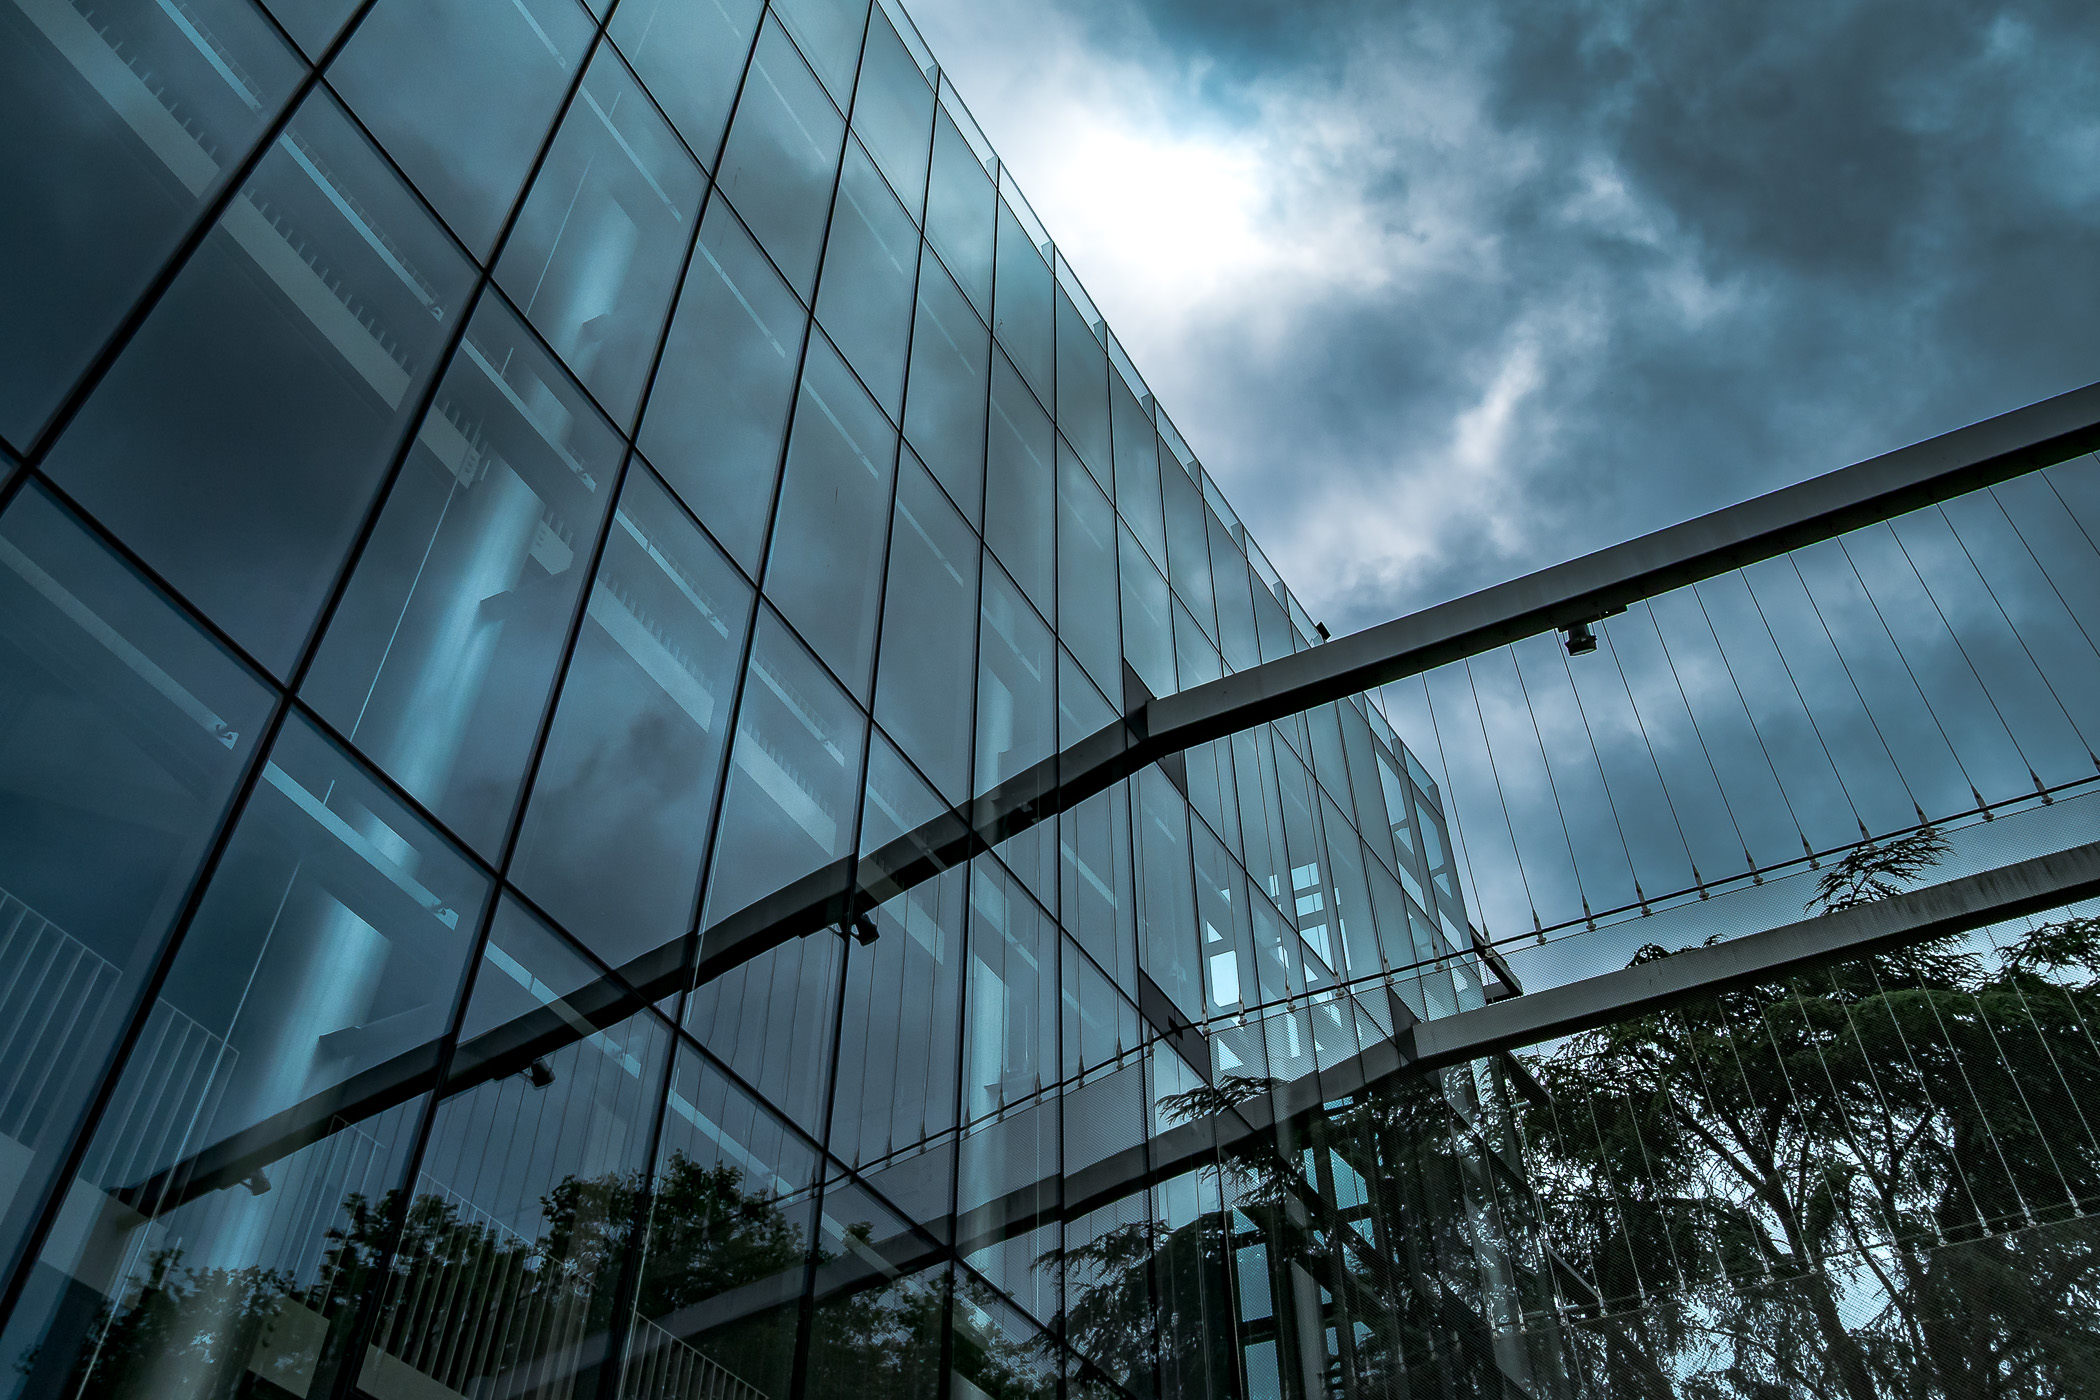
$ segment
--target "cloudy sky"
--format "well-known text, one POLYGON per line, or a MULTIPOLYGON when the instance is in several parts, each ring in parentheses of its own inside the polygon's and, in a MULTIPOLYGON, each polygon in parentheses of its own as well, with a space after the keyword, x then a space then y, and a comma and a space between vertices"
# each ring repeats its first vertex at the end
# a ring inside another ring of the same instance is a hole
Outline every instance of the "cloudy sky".
POLYGON ((1315 615, 1342 632, 2100 378, 2100 8, 2085 0, 1956 5, 1945 0, 1386 0, 910 0, 920 27, 1170 413, 1315 615))

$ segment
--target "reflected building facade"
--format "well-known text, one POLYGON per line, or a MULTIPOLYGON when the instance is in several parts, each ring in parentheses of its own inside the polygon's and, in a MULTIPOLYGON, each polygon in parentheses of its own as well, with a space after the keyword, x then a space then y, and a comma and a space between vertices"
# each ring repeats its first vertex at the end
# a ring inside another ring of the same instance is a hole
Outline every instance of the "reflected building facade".
POLYGON ((1315 630, 1141 380, 900 11, 850 0, 0 0, 0 247, 0 1055, 0 1393, 10 1396, 633 1397, 637 1400, 1560 1395, 1549 1295, 1498 1066, 1391 1077, 1395 1025, 1482 1004, 1494 976, 1475 953, 1435 784, 1360 697, 1201 747, 996 842, 899 869, 890 854, 1141 701, 1316 645, 1315 630))

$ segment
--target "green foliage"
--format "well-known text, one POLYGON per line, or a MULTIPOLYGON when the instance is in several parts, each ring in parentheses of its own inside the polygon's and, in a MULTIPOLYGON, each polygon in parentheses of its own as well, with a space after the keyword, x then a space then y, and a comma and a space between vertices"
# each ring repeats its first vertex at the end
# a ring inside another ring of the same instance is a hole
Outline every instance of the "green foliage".
POLYGON ((1929 824, 1906 836, 1877 843, 1870 840, 1854 848, 1817 879, 1817 894, 1805 908, 1812 913, 1819 904, 1826 915, 1902 893, 1905 885, 1942 861, 1952 849, 1934 826, 1929 824))
MULTIPOLYGON (((1973 956, 1951 942, 1918 946, 1640 1017, 1576 1037, 1532 1064, 1552 1103, 1524 1111, 1533 1178, 1551 1238, 1602 1295, 1582 1323, 1604 1352, 1638 1350, 1665 1371, 1675 1392, 1694 1397, 1997 1400, 2091 1394, 2100 1382, 2100 1232, 2083 1214, 2100 1203, 2100 1054, 2089 1028, 2100 1023, 2100 920, 2049 923, 1994 957, 1973 956)), ((1824 890, 1833 907, 1880 897, 1938 857, 1925 844, 1887 845, 1878 864, 1831 871, 1824 890)), ((1644 948, 1635 962, 1671 955, 1644 948)))

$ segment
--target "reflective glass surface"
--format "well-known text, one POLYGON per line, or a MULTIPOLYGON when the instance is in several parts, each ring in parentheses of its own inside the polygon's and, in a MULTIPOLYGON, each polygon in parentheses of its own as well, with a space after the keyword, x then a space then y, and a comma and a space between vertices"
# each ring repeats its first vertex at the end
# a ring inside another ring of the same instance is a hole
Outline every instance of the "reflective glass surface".
POLYGON ((816 312, 819 321, 892 420, 901 415, 919 243, 917 230, 858 140, 849 143, 833 215, 816 312))
POLYGON ((761 14, 761 0, 715 0, 698 4, 683 0, 625 0, 615 12, 608 32, 701 163, 711 167, 726 130, 761 14))
POLYGON ((881 595, 886 529, 897 455, 897 435, 827 341, 814 338, 795 415, 768 560, 765 591, 839 677, 859 696, 867 695, 881 595))
POLYGON ((682 936, 690 928, 751 601, 750 589, 639 461, 630 470, 590 588, 585 613, 533 785, 512 867, 512 878, 598 955, 616 966, 682 936))
POLYGON ((984 492, 986 422, 991 360, 990 334, 939 260, 929 252, 923 255, 913 328, 904 431, 909 442, 974 525, 981 516, 984 492))
POLYGON ((806 313, 725 202, 717 201, 706 215, 664 349, 638 442, 717 541, 749 573, 756 573, 802 352, 806 313))
POLYGON ((325 93, 315 95, 295 117, 47 459, 44 470, 272 671, 288 672, 326 598, 457 322, 472 281, 452 243, 325 93))
POLYGON ((889 19, 878 10, 871 21, 853 111, 853 124, 915 220, 923 209, 935 106, 934 94, 925 74, 889 19))
POLYGON ((24 449, 160 266, 290 96, 303 68, 259 13, 238 0, 203 0, 180 11, 143 0, 96 7, 92 17, 62 0, 20 0, 0 10, 0 129, 16 134, 0 152, 0 185, 9 192, 0 220, 0 259, 13 271, 0 287, 0 437, 24 449))
POLYGON ((610 425, 500 301, 484 300, 426 415, 301 691, 310 704, 403 787, 486 855, 499 856, 620 465, 622 449, 610 425))
POLYGON ((968 791, 975 639, 974 619, 978 606, 978 546, 974 534, 921 466, 908 455, 901 466, 891 543, 875 709, 876 719, 951 802, 960 802, 968 791))
POLYGON ((475 255, 488 254, 591 43, 592 21, 574 0, 522 0, 499 9, 461 0, 380 0, 330 67, 329 80, 475 255))
POLYGON ((763 27, 731 126, 718 177, 722 189, 792 285, 806 299, 812 290, 841 153, 844 121, 775 18, 763 27))
POLYGON ((496 279, 554 350, 623 427, 631 422, 698 219, 706 178, 611 47, 602 47, 592 62, 547 155, 498 266, 496 279))

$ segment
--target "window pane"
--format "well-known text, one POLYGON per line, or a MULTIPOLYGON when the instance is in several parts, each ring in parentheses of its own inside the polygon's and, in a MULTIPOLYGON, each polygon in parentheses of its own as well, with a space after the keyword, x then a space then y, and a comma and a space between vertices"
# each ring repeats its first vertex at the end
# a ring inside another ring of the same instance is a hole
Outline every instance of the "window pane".
POLYGON ((984 486, 986 405, 989 393, 990 333, 930 250, 922 255, 904 427, 907 439, 973 524, 980 518, 984 486))
MULTIPOLYGON (((634 1183, 645 1169, 671 1047, 670 1025, 646 1009, 622 1019, 585 1021, 562 1045, 495 1078, 482 1071, 438 1106, 419 1173, 410 1226, 391 1267, 372 1345, 387 1357, 370 1370, 390 1373, 391 1393, 501 1394, 556 1400, 588 1385, 598 1360, 573 1344, 578 1334, 602 1334, 612 1322, 615 1291, 634 1237, 634 1183), (502 1346, 460 1346, 462 1336, 502 1336, 502 1346)), ((523 992, 519 975, 538 988, 574 983, 587 964, 507 902, 490 937, 502 965, 484 965, 467 1016, 502 1019, 523 992)))
POLYGON ((603 47, 595 58, 542 167, 498 267, 498 281, 556 351, 621 424, 631 422, 689 243, 707 181, 612 49, 603 47))
POLYGON ((1196 484, 1179 467, 1168 460, 1162 472, 1172 586, 1207 635, 1214 635, 1216 623, 1207 539, 1206 510, 1196 484))
POLYGON ((1106 485, 1112 480, 1106 355, 1084 318, 1060 288, 1057 294, 1057 417, 1060 428, 1098 481, 1106 485))
POLYGON ((719 176, 719 184, 793 286, 807 300, 814 280, 841 149, 844 122, 777 23, 769 21, 761 34, 728 140, 719 176))
POLYGON ((992 182, 970 145, 943 108, 936 113, 925 225, 928 238, 982 317, 991 306, 996 196, 992 182))
POLYGON ((1059 1079, 1056 926, 1012 876, 989 857, 979 857, 971 864, 968 1009, 965 1040, 964 1121, 972 1122, 1022 1104, 1055 1087, 1059 1079))
POLYGON ((775 0, 773 8, 841 108, 849 106, 869 8, 868 0, 775 0))
POLYGON ((868 694, 896 448, 895 433, 827 343, 814 337, 804 375, 769 556, 765 593, 858 697, 868 694))
POLYGON ((360 526, 470 284, 466 262, 327 97, 319 94, 295 118, 49 458, 46 470, 168 579, 280 675, 289 670, 360 526))
POLYGON ((756 574, 806 325, 802 308, 725 203, 717 200, 707 213, 659 367, 639 440, 671 485, 746 572, 756 574))
POLYGON ((288 98, 304 68, 260 15, 239 0, 197 0, 182 12, 148 3, 97 4, 93 19, 61 0, 20 0, 0 11, 0 130, 14 134, 0 149, 0 187, 8 192, 0 234, 0 327, 0 435, 24 449, 211 197, 288 98))
POLYGON ((512 879, 592 950, 615 967, 689 930, 736 670, 750 605, 750 590, 638 461, 631 470, 590 591, 588 607, 534 784, 512 869, 512 879))
POLYGON ((785 1396, 789 1391, 803 1278, 810 1245, 816 1150, 692 1048, 679 1048, 653 1187, 633 1332, 629 1335, 625 1393, 639 1395, 785 1396))
POLYGON ((1116 557, 1116 528, 1113 507, 1070 451, 1060 447, 1058 467, 1059 636, 1104 690, 1121 693, 1116 557))
POLYGON ((1135 920, 1131 836, 1126 784, 1119 785, 1089 798, 1061 816, 1060 851, 1062 862, 1060 910, 1066 927, 1094 959, 1129 993, 1135 990, 1135 920))
POLYGON ((254 1357, 266 1372, 322 1383, 355 1313, 365 1265, 386 1235, 385 1216, 370 1209, 398 1184, 420 1077, 436 1067, 490 883, 312 729, 294 718, 280 734, 150 1011, 72 1189, 88 1228, 53 1233, 42 1266, 70 1276, 73 1293, 38 1352, 33 1392, 51 1393, 69 1370, 76 1391, 92 1376, 116 1393, 165 1394, 172 1375, 206 1393, 231 1393, 254 1357), (223 1290, 234 1281, 279 1321, 263 1348, 223 1290), (355 1078, 358 1122, 330 1137, 355 1078))
POLYGON ((709 928, 766 896, 850 854, 866 722, 849 698, 770 612, 762 614, 741 701, 731 773, 711 871, 703 928, 709 928))
POLYGON ((1004 356, 995 356, 988 440, 985 539, 1041 611, 1053 615, 1055 607, 1055 558, 1052 545, 1055 521, 1054 430, 1051 422, 1004 356))
POLYGON ((1175 692, 1174 642, 1168 588, 1165 580, 1147 559, 1127 527, 1120 532, 1120 571, 1124 658, 1155 697, 1175 692))
POLYGON ((366 755, 484 855, 500 854, 619 463, 621 445, 611 428, 498 299, 485 299, 414 442, 302 690, 307 701, 366 755))
POLYGON ((818 319, 891 418, 900 419, 919 250, 917 230, 856 140, 849 144, 835 207, 816 313, 818 319))
POLYGON ((1217 648, 1203 635, 1186 607, 1177 599, 1173 606, 1178 678, 1183 689, 1217 679, 1223 674, 1217 648))
POLYGON ((832 928, 788 940, 692 988, 683 1023, 720 1061, 811 1135, 822 1134, 831 1067, 840 978, 845 958, 845 940, 832 928))
POLYGON ((1260 663, 1260 655, 1251 595, 1251 580, 1247 564, 1224 525, 1213 514, 1208 523, 1215 592, 1219 619, 1221 648, 1226 662, 1236 669, 1245 669, 1260 663))
MULTIPOLYGON (((827 1265, 818 1287, 810 1329, 806 1400, 932 1400, 943 1393, 941 1369, 950 1277, 945 1251, 929 1234, 915 1228, 859 1183, 843 1178, 826 1185, 821 1228, 827 1265)), ((947 1215, 948 1195, 943 1188, 940 1215, 947 1215)))
POLYGON ((1138 942, 1143 967, 1190 1021, 1203 1021, 1203 994, 1198 953, 1186 804, 1163 771, 1154 764, 1141 771, 1135 789, 1138 800, 1135 821, 1137 832, 1138 942))
POLYGON ((850 949, 831 1151, 856 1167, 911 1147, 954 1127, 963 961, 963 919, 968 873, 959 866, 917 885, 872 912, 876 940, 850 949))
POLYGON ((715 162, 761 13, 761 0, 627 0, 617 9, 608 32, 704 166, 715 162))
POLYGON ((1165 558, 1165 532, 1160 493, 1158 439, 1147 413, 1119 381, 1112 383, 1110 393, 1115 464, 1115 497, 1119 512, 1157 563, 1165 558))
POLYGON ((521 0, 500 7, 467 0, 379 0, 329 70, 329 80, 472 251, 488 254, 592 37, 592 21, 572 0, 521 0))
POLYGON ((0 787, 0 926, 12 932, 0 946, 0 1064, 38 1067, 40 1078, 8 1095, 0 1115, 11 1184, 0 1196, 0 1264, 11 1260, 51 1181, 242 774, 252 757, 270 704, 263 688, 31 485, 0 519, 0 787))
POLYGON ((987 564, 983 593, 977 704, 975 789, 980 795, 1056 752, 1055 668, 1056 650, 1049 630, 997 565, 987 564))
POLYGON ((976 538, 917 461, 907 457, 902 468, 889 558, 879 680, 876 691, 876 718, 953 804, 968 795, 979 549, 976 538))
POLYGON ((993 329, 997 338, 1041 398, 1050 402, 1053 384, 1053 284, 1050 270, 1009 207, 1002 201, 998 205, 997 284, 993 329))
POLYGON ((853 124, 915 220, 919 215, 924 200, 935 101, 925 76, 886 16, 877 12, 871 23, 854 109, 853 124))

